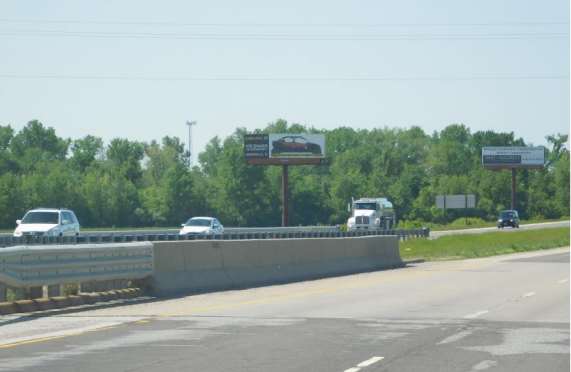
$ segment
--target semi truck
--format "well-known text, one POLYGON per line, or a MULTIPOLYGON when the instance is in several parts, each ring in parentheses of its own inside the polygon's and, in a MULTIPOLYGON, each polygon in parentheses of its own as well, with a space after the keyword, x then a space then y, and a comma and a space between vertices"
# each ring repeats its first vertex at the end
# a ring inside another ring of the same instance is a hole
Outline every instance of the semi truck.
POLYGON ((392 203, 386 198, 381 197, 377 198, 361 198, 357 200, 352 200, 350 207, 351 216, 348 220, 347 227, 349 231, 364 230, 387 230, 395 227, 396 221, 396 215, 392 203))

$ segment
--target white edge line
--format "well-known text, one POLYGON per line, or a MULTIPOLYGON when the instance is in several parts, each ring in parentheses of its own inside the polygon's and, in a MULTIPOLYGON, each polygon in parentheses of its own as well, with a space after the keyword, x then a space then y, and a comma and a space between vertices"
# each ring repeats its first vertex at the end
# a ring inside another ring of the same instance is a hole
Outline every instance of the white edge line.
POLYGON ((357 367, 367 367, 384 359, 384 357, 380 357, 376 356, 369 359, 358 364, 357 367))
POLYGON ((344 371, 345 372, 356 372, 360 371, 360 368, 352 367, 354 368, 350 368, 344 371))

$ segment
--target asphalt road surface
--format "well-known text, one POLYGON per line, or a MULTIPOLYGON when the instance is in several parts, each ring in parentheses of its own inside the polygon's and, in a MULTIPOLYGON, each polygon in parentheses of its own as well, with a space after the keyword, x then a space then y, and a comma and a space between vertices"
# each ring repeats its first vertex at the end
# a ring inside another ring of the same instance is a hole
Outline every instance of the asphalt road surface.
POLYGON ((4 316, 0 320, 0 371, 321 371, 325 372, 420 371, 570 371, 569 323, 570 317, 569 248, 473 260, 415 264, 405 268, 268 287, 206 294, 41 317, 4 316))
POLYGON ((523 230, 545 229, 554 228, 570 227, 570 221, 554 221, 556 222, 551 222, 528 224, 522 224, 519 229, 508 227, 501 229, 496 228, 498 227, 475 228, 471 229, 447 230, 443 231, 430 231, 430 238, 434 239, 442 236, 453 235, 480 234, 489 232, 500 231, 508 233, 523 230))

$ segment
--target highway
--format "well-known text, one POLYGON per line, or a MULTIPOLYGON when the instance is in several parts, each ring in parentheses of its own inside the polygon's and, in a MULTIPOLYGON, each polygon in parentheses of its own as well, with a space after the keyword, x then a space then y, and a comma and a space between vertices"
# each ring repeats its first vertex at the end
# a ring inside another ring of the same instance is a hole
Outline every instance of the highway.
MULTIPOLYGON (((509 232, 532 229, 543 229, 569 227, 570 221, 556 221, 554 222, 549 222, 520 225, 520 229, 507 228, 499 230, 495 227, 477 228, 472 228, 438 231, 431 231, 428 239, 435 239, 443 236, 452 235, 478 234, 496 231, 509 232)), ((315 232, 339 232, 339 226, 294 226, 290 227, 255 227, 225 228, 224 234, 242 234, 265 233, 276 233, 315 232)), ((131 236, 156 235, 177 235, 179 229, 140 229, 138 230, 95 230, 83 231, 80 235, 94 237, 131 236)), ((12 233, 0 233, 0 239, 12 237, 12 233)), ((403 234, 417 234, 414 230, 400 230, 406 232, 403 234)), ((16 243, 9 242, 13 245, 16 243)))
POLYGON ((387 371, 569 371, 569 248, 560 248, 546 251, 470 260, 413 264, 405 268, 266 287, 204 294, 39 317, 7 316, 0 318, 0 371, 283 371, 352 372, 387 371))
POLYGON ((522 230, 546 229, 553 228, 561 228, 570 226, 570 221, 557 221, 553 222, 549 222, 528 224, 522 224, 519 229, 509 228, 498 229, 497 227, 475 228, 471 229, 445 230, 446 231, 430 231, 430 238, 433 239, 438 238, 443 236, 454 235, 479 234, 490 232, 499 231, 505 232, 507 233, 522 230))

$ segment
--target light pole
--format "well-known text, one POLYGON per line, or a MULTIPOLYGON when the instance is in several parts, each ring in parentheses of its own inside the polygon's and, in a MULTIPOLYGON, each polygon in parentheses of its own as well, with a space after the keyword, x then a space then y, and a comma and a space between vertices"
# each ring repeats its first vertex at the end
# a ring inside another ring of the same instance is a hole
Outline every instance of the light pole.
POLYGON ((191 146, 192 126, 194 126, 197 124, 196 121, 186 121, 186 125, 188 126, 188 163, 189 169, 192 165, 192 162, 191 157, 192 153, 191 146))

